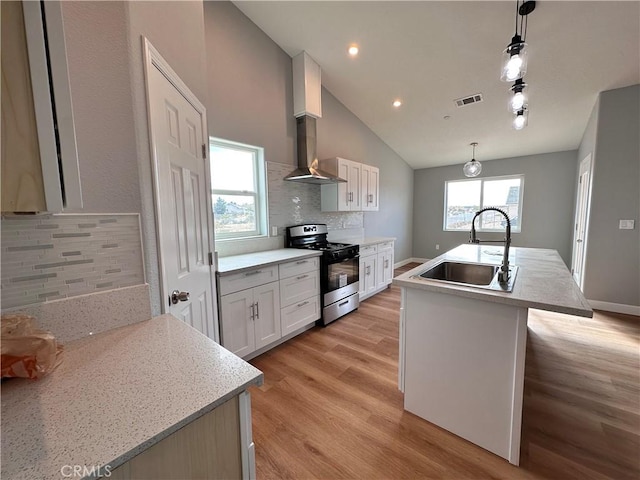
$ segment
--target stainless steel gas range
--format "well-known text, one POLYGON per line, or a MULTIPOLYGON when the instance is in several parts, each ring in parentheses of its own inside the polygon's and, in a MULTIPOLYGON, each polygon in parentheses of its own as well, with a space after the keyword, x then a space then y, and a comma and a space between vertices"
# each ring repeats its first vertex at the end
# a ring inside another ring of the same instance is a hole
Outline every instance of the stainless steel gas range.
POLYGON ((322 318, 317 322, 325 326, 359 307, 359 245, 327 242, 327 226, 323 224, 306 224, 287 227, 286 232, 286 246, 292 248, 304 248, 322 251, 320 271, 321 284, 322 318))

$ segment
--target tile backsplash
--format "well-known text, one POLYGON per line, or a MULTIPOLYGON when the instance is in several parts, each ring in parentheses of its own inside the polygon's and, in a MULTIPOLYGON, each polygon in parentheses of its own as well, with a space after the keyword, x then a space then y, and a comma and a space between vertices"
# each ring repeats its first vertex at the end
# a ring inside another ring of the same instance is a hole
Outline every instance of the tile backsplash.
POLYGON ((321 212, 321 185, 285 181, 282 179, 296 168, 292 165, 273 162, 266 162, 269 223, 269 232, 277 226, 278 236, 261 237, 238 240, 216 242, 216 250, 221 257, 280 248, 284 248, 285 227, 303 223, 320 223, 327 224, 329 232, 347 229, 364 229, 364 212, 321 212))
POLYGON ((329 230, 335 230, 347 228, 363 228, 364 218, 363 212, 321 212, 321 187, 317 185, 287 181, 282 179, 296 168, 291 165, 272 162, 267 162, 267 169, 269 208, 269 221, 271 227, 276 226, 280 232, 284 227, 302 223, 326 223, 329 230))
POLYGON ((2 262, 1 283, 2 287, 1 306, 5 309, 145 283, 139 219, 138 214, 95 214, 69 215, 62 214, 39 216, 9 216, 1 218, 1 257, 2 262))

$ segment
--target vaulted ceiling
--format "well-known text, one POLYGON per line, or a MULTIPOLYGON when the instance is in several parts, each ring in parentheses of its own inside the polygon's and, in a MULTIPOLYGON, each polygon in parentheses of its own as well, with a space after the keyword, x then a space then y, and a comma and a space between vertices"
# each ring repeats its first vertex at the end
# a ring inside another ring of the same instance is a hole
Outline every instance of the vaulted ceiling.
POLYGON ((538 1, 535 9, 528 17, 527 42, 529 46, 529 65, 525 80, 528 86, 530 112, 528 126, 519 132, 512 129, 512 115, 507 108, 511 84, 499 81, 501 56, 514 33, 516 2, 512 1, 372 1, 234 1, 235 5, 292 57, 306 50, 321 67, 323 85, 385 142, 414 168, 422 168, 463 163, 471 157, 470 142, 477 142, 476 159, 484 160, 577 149, 599 92, 640 83, 640 1, 571 2, 559 1, 538 1), (483 94, 482 102, 458 108, 453 100, 477 93, 483 94), (349 56, 346 49, 356 43, 361 51, 355 59, 349 56), (392 101, 398 98, 404 102, 400 108, 393 108, 392 101))

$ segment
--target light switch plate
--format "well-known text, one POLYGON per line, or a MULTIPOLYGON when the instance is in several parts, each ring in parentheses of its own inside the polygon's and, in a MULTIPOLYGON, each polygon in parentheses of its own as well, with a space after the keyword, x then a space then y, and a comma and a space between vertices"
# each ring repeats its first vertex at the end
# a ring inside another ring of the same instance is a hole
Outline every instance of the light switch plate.
POLYGON ((619 220, 619 229, 624 229, 633 230, 635 226, 635 220, 619 220))

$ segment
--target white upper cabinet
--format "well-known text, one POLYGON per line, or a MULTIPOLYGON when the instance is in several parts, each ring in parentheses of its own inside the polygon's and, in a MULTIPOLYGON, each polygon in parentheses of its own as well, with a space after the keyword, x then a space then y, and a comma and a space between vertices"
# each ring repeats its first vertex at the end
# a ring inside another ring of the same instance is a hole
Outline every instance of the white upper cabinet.
MULTIPOLYGON (((320 161, 320 168, 347 180, 347 183, 327 184, 321 186, 321 211, 349 211, 378 210, 377 203, 377 199, 378 195, 376 190, 374 197, 376 208, 364 208, 364 200, 371 197, 365 197, 363 189, 364 188, 363 175, 366 168, 368 168, 367 179, 372 178, 371 169, 375 169, 375 184, 377 191, 378 178, 378 169, 361 163, 338 157, 326 159, 320 161)), ((372 193, 367 186, 367 195, 372 193)), ((367 185, 371 182, 367 180, 367 185)))
POLYGON ((2 212, 61 212, 68 208, 82 208, 82 200, 71 96, 69 82, 61 5, 58 1, 27 1, 23 2, 1 2, 2 61, 2 105, 2 212))
POLYGON ((379 169, 376 167, 362 164, 361 184, 362 198, 361 202, 362 210, 365 211, 379 211, 379 205, 378 201, 379 195, 379 169))

